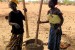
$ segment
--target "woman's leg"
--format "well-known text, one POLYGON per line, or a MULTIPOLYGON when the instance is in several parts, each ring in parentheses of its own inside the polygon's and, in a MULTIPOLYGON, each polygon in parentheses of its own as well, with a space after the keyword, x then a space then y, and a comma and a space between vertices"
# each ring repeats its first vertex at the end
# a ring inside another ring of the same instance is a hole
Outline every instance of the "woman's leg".
POLYGON ((23 38, 23 34, 17 34, 16 38, 17 37, 18 38, 14 39, 14 40, 11 47, 11 50, 22 50, 22 46, 23 38))
POLYGON ((51 28, 50 31, 48 44, 48 49, 53 50, 55 49, 56 41, 56 36, 55 29, 51 28))
POLYGON ((56 44, 56 50, 60 50, 60 44, 62 32, 60 29, 57 33, 57 37, 56 44))
POLYGON ((9 41, 8 47, 10 47, 15 39, 17 38, 17 35, 16 34, 12 34, 11 38, 10 39, 10 43, 9 41))
POLYGON ((16 34, 12 34, 11 39, 10 37, 10 41, 6 48, 6 49, 13 50, 15 49, 13 48, 14 46, 12 45, 16 45, 14 43, 16 42, 14 42, 16 38, 17 40, 17 35, 16 34))
POLYGON ((17 46, 18 50, 22 50, 22 46, 23 40, 23 34, 19 34, 18 37, 18 42, 17 46))

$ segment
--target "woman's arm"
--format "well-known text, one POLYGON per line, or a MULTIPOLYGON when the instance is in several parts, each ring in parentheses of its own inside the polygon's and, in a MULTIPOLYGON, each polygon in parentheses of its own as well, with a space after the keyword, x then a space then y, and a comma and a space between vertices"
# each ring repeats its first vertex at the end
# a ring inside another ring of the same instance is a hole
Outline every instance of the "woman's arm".
POLYGON ((19 28, 20 28, 19 24, 15 23, 9 22, 9 25, 14 26, 18 29, 19 28))
POLYGON ((59 26, 63 26, 62 25, 64 21, 64 19, 62 15, 62 14, 57 15, 60 17, 61 21, 59 25, 59 26))
POLYGON ((37 22, 41 24, 42 23, 49 23, 49 21, 41 21, 37 22))

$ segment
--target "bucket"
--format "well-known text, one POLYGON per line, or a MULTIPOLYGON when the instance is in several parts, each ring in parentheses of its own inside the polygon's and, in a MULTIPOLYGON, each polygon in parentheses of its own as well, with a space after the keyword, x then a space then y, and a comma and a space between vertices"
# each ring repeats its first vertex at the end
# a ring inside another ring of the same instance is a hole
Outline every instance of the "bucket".
POLYGON ((43 44, 43 42, 42 41, 38 39, 37 42, 37 46, 32 45, 35 44, 35 39, 31 39, 26 41, 26 47, 25 45, 26 49, 27 50, 43 50, 44 49, 43 44))

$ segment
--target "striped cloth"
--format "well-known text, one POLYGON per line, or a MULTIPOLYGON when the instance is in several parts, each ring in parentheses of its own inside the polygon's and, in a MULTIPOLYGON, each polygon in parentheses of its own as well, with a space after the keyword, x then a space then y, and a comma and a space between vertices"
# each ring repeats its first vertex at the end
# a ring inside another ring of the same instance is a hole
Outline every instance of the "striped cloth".
POLYGON ((7 50, 22 50, 22 46, 23 38, 23 34, 21 34, 15 35, 17 34, 12 34, 10 41, 7 47, 6 46, 7 50))

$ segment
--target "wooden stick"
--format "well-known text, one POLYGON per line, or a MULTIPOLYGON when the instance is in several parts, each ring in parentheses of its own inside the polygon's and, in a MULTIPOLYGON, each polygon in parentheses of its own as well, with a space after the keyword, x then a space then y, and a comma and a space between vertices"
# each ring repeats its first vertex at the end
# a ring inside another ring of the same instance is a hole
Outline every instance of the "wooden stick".
MULTIPOLYGON (((28 25, 27 15, 25 11, 24 12, 26 24, 26 38, 29 38, 29 34, 28 25)), ((23 0, 23 8, 25 9, 26 8, 25 4, 25 0, 23 0)))
POLYGON ((43 0, 41 0, 39 12, 38 20, 37 25, 37 29, 36 33, 35 44, 37 44, 38 37, 39 29, 39 24, 41 13, 42 8, 43 0))

